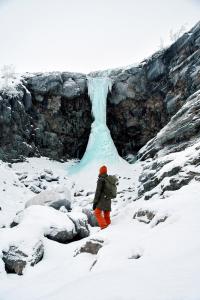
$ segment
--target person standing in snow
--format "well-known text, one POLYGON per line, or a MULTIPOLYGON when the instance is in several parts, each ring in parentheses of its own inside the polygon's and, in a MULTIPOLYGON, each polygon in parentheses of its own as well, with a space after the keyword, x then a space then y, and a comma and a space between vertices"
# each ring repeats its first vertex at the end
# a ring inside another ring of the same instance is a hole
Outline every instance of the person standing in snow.
POLYGON ((115 198, 117 193, 117 180, 116 176, 112 176, 107 174, 107 168, 106 166, 102 166, 99 170, 99 175, 98 177, 96 191, 93 203, 93 209, 98 223, 101 229, 103 229, 109 226, 111 222, 110 218, 111 204, 111 199, 115 198))

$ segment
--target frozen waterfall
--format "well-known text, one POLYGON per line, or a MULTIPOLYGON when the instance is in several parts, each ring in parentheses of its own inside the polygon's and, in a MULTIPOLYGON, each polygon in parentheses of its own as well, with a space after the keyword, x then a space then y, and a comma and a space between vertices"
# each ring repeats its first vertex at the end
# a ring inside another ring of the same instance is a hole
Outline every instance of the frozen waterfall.
POLYGON ((94 118, 94 121, 91 126, 91 130, 87 147, 84 155, 81 160, 77 165, 73 167, 75 171, 81 169, 85 166, 90 164, 97 165, 107 164, 108 165, 114 165, 123 160, 119 155, 113 141, 109 130, 106 124, 106 117, 107 95, 109 91, 111 91, 112 86, 112 82, 110 78, 106 77, 88 77, 88 93, 90 97, 92 105, 92 114, 94 118))

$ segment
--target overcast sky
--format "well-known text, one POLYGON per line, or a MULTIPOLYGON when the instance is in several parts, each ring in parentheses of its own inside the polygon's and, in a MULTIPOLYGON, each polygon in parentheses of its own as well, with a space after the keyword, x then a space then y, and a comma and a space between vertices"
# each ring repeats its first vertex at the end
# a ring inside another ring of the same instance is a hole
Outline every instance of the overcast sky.
POLYGON ((17 72, 32 71, 51 71, 55 70, 88 72, 95 70, 126 66, 140 61, 154 52, 159 48, 161 38, 168 44, 170 30, 177 31, 183 24, 189 29, 200 20, 200 0, 0 0, 0 68, 7 64, 14 64, 17 72))

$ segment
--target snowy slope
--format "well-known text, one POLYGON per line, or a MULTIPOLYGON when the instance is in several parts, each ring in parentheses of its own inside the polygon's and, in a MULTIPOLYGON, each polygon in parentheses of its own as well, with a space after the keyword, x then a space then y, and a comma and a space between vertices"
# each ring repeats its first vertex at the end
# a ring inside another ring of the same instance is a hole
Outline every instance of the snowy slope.
MULTIPOLYGON (((23 277, 6 273, 2 261, 0 265, 0 300, 7 300, 13 299, 32 300, 40 299, 45 300, 84 299, 88 299, 121 300, 143 299, 162 300, 200 300, 199 278, 200 272, 200 258, 199 254, 200 246, 199 236, 200 232, 200 204, 199 200, 200 186, 198 181, 192 180, 189 185, 183 187, 177 191, 166 191, 164 200, 159 194, 147 202, 142 199, 133 202, 137 195, 138 178, 146 162, 139 162, 129 166, 129 171, 126 178, 120 178, 119 194, 113 206, 111 226, 100 232, 98 228, 91 228, 91 234, 88 238, 68 244, 62 244, 44 238, 44 259, 33 267, 26 267, 23 277), (76 250, 92 237, 104 241, 103 246, 96 255, 85 253, 74 256, 76 250), (139 210, 148 210, 154 212, 155 217, 147 224, 133 217, 139 210), (164 216, 168 216, 166 220, 156 225, 157 221, 164 216)), ((5 164, 1 163, 1 190, 0 205, 3 211, 0 211, 1 221, 4 225, 8 225, 14 213, 22 208, 26 200, 30 199, 33 193, 19 181, 17 172, 28 172, 28 177, 33 177, 42 172, 47 168, 52 170, 54 174, 60 176, 59 183, 51 182, 47 183, 47 190, 59 185, 65 185, 71 188, 74 193, 81 191, 80 196, 73 197, 73 208, 76 212, 84 207, 91 207, 93 194, 86 196, 88 192, 94 192, 94 185, 89 186, 83 191, 79 186, 80 178, 75 182, 66 176, 67 165, 43 158, 33 158, 24 163, 14 164, 11 169, 5 164), (3 180, 7 180, 6 191, 3 191, 5 185, 3 180)), ((90 170, 91 174, 96 178, 97 170, 90 170)), ((6 230, 2 228, 0 235, 6 230)))

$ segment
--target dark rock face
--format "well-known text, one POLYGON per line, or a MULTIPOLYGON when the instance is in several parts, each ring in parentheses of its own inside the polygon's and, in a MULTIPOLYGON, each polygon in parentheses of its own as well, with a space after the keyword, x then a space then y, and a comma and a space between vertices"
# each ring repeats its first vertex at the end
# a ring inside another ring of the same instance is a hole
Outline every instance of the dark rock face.
POLYGON ((26 89, 22 84, 17 87, 15 92, 5 90, 0 92, 0 159, 7 161, 16 161, 18 160, 23 161, 23 158, 35 155, 36 156, 39 154, 35 145, 33 142, 33 129, 32 120, 26 111, 26 107, 23 102, 26 95, 26 89))
POLYGON ((81 74, 67 73, 45 73, 43 74, 26 75, 20 84, 16 86, 13 92, 5 89, 0 92, 0 159, 7 161, 22 161, 26 157, 43 155, 55 159, 80 158, 83 154, 87 145, 92 120, 91 111, 91 104, 87 94, 86 76, 81 74))
POLYGON ((184 150, 189 146, 195 143, 199 139, 200 125, 200 90, 189 97, 186 102, 178 112, 172 117, 170 121, 155 138, 153 138, 139 153, 137 158, 144 159, 156 157, 158 156, 158 152, 164 149, 164 153, 167 154, 184 150))
MULTIPOLYGON (((92 122, 91 105, 87 92, 87 82, 86 75, 82 74, 65 72, 53 72, 24 75, 22 81, 17 86, 14 92, 5 89, 0 91, 0 158, 6 161, 21 160, 25 157, 42 155, 55 159, 81 158, 86 148, 92 122)), ((124 69, 111 71, 109 75, 113 81, 112 91, 108 95, 107 118, 108 126, 119 153, 123 156, 130 154, 135 154, 167 124, 171 118, 183 105, 188 97, 200 88, 200 22, 190 32, 186 33, 167 49, 158 52, 137 66, 124 69)))
POLYGON ((142 174, 139 179, 140 183, 140 187, 138 193, 139 198, 143 196, 145 200, 148 200, 156 194, 164 197, 165 192, 177 190, 186 185, 192 180, 199 180, 199 172, 194 170, 194 166, 197 167, 200 163, 200 145, 199 147, 200 140, 199 136, 200 128, 200 90, 188 98, 180 110, 172 117, 170 121, 157 135, 157 136, 147 143, 138 153, 138 158, 146 161, 142 174))
POLYGON ((108 98, 108 125, 118 150, 121 155, 126 155, 130 153, 135 153, 160 131, 168 122, 173 115, 182 107, 188 97, 200 88, 200 22, 188 33, 186 33, 167 49, 157 53, 136 67, 125 70, 111 72, 111 76, 113 80, 113 88, 108 98))
POLYGON ((65 159, 74 157, 79 158, 83 155, 86 147, 90 131, 91 122, 92 122, 90 101, 87 95, 87 91, 86 76, 81 74, 65 73, 49 73, 45 74, 36 74, 38 75, 26 79, 28 88, 32 94, 33 104, 30 114, 32 116, 35 129, 34 141, 38 148, 41 155, 44 155, 56 159, 64 158, 65 159))
POLYGON ((9 246, 11 247, 7 251, 3 251, 3 258, 2 258, 5 264, 5 268, 8 273, 15 273, 19 275, 22 275, 24 269, 28 262, 31 266, 33 266, 39 262, 42 258, 44 253, 44 247, 41 241, 39 241, 33 248, 32 253, 31 255, 26 254, 26 253, 19 249, 19 247, 15 246, 9 246))

